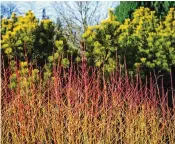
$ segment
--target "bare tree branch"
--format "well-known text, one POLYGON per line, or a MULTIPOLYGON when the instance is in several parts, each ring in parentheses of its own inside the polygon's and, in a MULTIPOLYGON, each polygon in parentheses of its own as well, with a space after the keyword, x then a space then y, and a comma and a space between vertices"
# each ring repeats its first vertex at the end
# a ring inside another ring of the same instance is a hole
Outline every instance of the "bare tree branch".
POLYGON ((1 5, 1 16, 4 17, 10 17, 13 12, 18 13, 16 14, 21 14, 18 8, 18 6, 16 2, 3 2, 1 5))
POLYGON ((109 3, 108 6, 105 2, 93 1, 78 1, 64 2, 60 2, 56 1, 50 3, 55 10, 57 14, 57 16, 60 21, 61 22, 65 32, 65 35, 68 36, 72 35, 75 37, 70 37, 74 39, 69 39, 70 42, 77 42, 76 46, 77 45, 79 45, 79 41, 81 40, 81 36, 86 30, 89 24, 90 25, 95 25, 99 23, 102 19, 106 18, 107 14, 107 9, 103 9, 106 7, 110 8, 110 7, 109 3))

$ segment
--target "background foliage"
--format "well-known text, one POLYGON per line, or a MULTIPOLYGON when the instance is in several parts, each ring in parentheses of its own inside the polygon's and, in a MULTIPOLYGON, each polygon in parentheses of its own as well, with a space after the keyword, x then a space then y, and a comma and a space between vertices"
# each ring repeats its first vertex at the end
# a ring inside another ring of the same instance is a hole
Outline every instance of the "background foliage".
POLYGON ((161 19, 165 17, 167 14, 170 8, 171 8, 175 7, 175 2, 171 1, 126 1, 128 2, 121 1, 119 6, 117 6, 115 10, 115 14, 120 22, 125 22, 123 21, 127 18, 131 18, 133 17, 132 13, 137 9, 141 7, 150 8, 148 9, 153 10, 155 11, 157 16, 161 19))
MULTIPOLYGON (((118 22, 122 19, 115 17, 112 10, 109 10, 109 14, 107 19, 103 20, 100 24, 92 26, 88 26, 82 37, 82 47, 80 44, 80 49, 70 45, 67 43, 67 39, 63 35, 61 25, 56 24, 46 17, 39 21, 30 10, 25 16, 17 16, 14 12, 10 18, 3 18, 1 24, 2 42, 1 40, 2 48, 2 53, 6 60, 13 60, 17 59, 43 67, 45 63, 50 63, 47 65, 51 65, 54 63, 60 63, 66 67, 70 65, 70 61, 75 62, 80 61, 81 57, 84 52, 88 63, 91 66, 95 66, 106 72, 111 72, 116 69, 117 64, 121 64, 122 67, 125 62, 130 73, 135 72, 138 68, 144 75, 151 70, 156 70, 157 72, 164 71, 169 71, 174 68, 175 62, 175 12, 174 8, 170 8, 166 15, 165 14, 163 19, 157 14, 159 5, 163 5, 167 9, 175 3, 166 3, 137 3, 137 5, 147 5, 155 7, 155 12, 148 8, 141 7, 135 10, 133 9, 136 2, 130 3, 121 3, 120 7, 125 4, 131 11, 134 10, 131 18, 125 19, 123 23, 118 22)), ((53 66, 47 66, 49 70, 53 66)), ((127 13, 127 9, 123 8, 127 13)))

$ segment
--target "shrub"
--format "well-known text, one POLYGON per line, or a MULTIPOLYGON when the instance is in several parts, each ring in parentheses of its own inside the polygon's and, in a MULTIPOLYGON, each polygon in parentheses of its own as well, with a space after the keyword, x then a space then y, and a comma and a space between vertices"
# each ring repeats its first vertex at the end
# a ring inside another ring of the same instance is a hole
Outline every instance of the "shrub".
POLYGON ((103 21, 98 25, 94 26, 89 26, 83 36, 85 40, 86 44, 86 54, 88 62, 90 65, 94 65, 100 68, 104 69, 104 71, 110 72, 114 70, 116 66, 116 51, 118 48, 118 41, 117 39, 119 35, 118 29, 120 25, 120 23, 116 21, 112 11, 110 9, 109 11, 109 15, 107 19, 103 21))
MULTIPOLYGON (((172 109, 168 107, 168 100, 163 88, 159 90, 163 93, 157 93, 157 86, 151 79, 150 86, 142 85, 142 81, 138 75, 132 79, 126 75, 124 76, 119 72, 110 75, 108 81, 100 78, 99 71, 93 68, 91 70, 91 75, 86 75, 89 71, 89 67, 84 67, 84 71, 77 69, 73 66, 67 72, 67 69, 60 67, 54 71, 51 70, 52 78, 45 80, 41 75, 41 71, 28 67, 28 63, 22 62, 19 67, 15 67, 15 75, 3 69, 2 90, 2 130, 1 143, 12 143, 16 144, 21 143, 146 143, 174 143, 175 132, 174 127, 175 121, 174 117, 175 111, 174 102, 172 109), (14 79, 9 82, 13 85, 13 80, 16 80, 15 87, 11 88, 7 87, 9 83, 7 79, 10 77, 14 79)), ((172 90, 172 97, 175 98, 172 90)))
POLYGON ((142 8, 136 10, 133 14, 133 19, 126 19, 123 25, 113 19, 108 19, 96 26, 90 27, 88 29, 85 33, 84 36, 86 44, 86 48, 88 61, 99 67, 103 66, 107 71, 115 70, 115 65, 116 57, 119 59, 121 64, 125 64, 123 60, 126 58, 126 63, 129 71, 135 71, 137 67, 144 71, 145 70, 152 70, 154 69, 170 71, 170 70, 174 65, 175 50, 174 33, 175 28, 174 27, 174 8, 171 8, 164 22, 157 18, 155 11, 151 11, 149 8, 145 8, 141 7, 142 8))
POLYGON ((49 19, 45 19, 40 21, 36 19, 36 18, 32 12, 33 11, 28 11, 25 16, 16 16, 16 14, 12 14, 11 18, 3 18, 2 21, 2 29, 1 27, 2 38, 1 45, 2 43, 3 56, 7 57, 6 58, 6 59, 15 60, 15 58, 19 59, 22 61, 26 61, 31 62, 36 65, 43 66, 47 61, 48 57, 54 53, 55 53, 54 46, 56 50, 57 48, 57 42, 60 41, 63 43, 61 47, 62 54, 65 58, 68 54, 70 55, 75 53, 78 52, 69 47, 66 40, 63 36, 60 27, 56 27, 54 23, 49 19))

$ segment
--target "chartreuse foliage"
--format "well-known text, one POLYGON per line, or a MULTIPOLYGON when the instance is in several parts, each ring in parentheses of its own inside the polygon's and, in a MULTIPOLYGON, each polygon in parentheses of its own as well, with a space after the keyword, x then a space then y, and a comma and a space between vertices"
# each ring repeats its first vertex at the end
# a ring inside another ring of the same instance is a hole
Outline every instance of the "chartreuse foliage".
POLYGON ((151 11, 149 8, 145 8, 141 7, 142 8, 136 10, 133 14, 133 19, 125 19, 124 23, 121 24, 115 20, 114 16, 110 12, 109 18, 98 25, 97 26, 89 27, 85 33, 84 36, 86 43, 87 54, 88 60, 92 65, 93 61, 95 65, 99 67, 104 66, 105 70, 110 71, 115 70, 116 55, 117 53, 117 58, 121 59, 120 63, 124 63, 124 58, 126 58, 126 63, 129 69, 129 70, 133 71, 137 68, 147 68, 152 69, 157 68, 159 69, 170 70, 173 65, 175 65, 175 9, 171 8, 169 12, 164 21, 161 20, 156 16, 155 11, 151 11))
POLYGON ((114 15, 112 14, 112 10, 109 10, 109 15, 107 19, 103 21, 98 25, 94 26, 89 26, 83 36, 86 41, 86 53, 87 59, 89 63, 98 67, 103 67, 104 70, 110 72, 116 67, 116 50, 118 47, 118 40, 119 33, 118 29, 120 25, 120 23, 116 21, 114 15))
MULTIPOLYGON (((164 20, 158 18, 155 11, 152 11, 148 8, 142 7, 134 11, 132 19, 125 19, 124 23, 122 24, 116 20, 112 10, 109 10, 109 15, 107 19, 102 21, 99 25, 93 26, 89 26, 83 35, 86 45, 86 56, 89 64, 101 68, 106 72, 110 72, 114 70, 117 64, 116 58, 123 64, 125 58, 127 66, 131 72, 138 68, 160 69, 169 70, 175 65, 175 13, 174 8, 171 8, 164 20)), ((49 19, 45 19, 40 21, 36 19, 33 13, 30 11, 24 16, 17 16, 12 14, 11 18, 3 18, 1 24, 2 26, 1 31, 2 37, 1 42, 3 55, 10 60, 10 64, 14 63, 15 58, 16 58, 23 62, 28 61, 27 63, 31 62, 34 65, 44 66, 45 62, 49 63, 46 67, 51 70, 54 64, 60 63, 66 68, 69 64, 71 58, 74 62, 77 58, 77 51, 69 46, 60 29, 49 19)))
MULTIPOLYGON (((119 38, 120 50, 122 55, 126 55, 126 60, 130 62, 128 62, 128 67, 132 69, 133 65, 138 66, 136 67, 140 66, 140 63, 138 62, 142 61, 144 64, 146 61, 146 60, 154 58, 152 56, 152 55, 154 52, 154 48, 150 48, 149 46, 150 46, 149 42, 147 38, 154 36, 155 29, 158 25, 158 20, 154 13, 147 8, 140 8, 133 13, 133 18, 132 20, 128 19, 125 20, 124 25, 123 23, 119 29, 121 32, 121 34, 119 38)), ((154 64, 152 64, 149 60, 149 62, 145 64, 148 64, 148 67, 154 68, 154 64)))
MULTIPOLYGON (((174 65, 174 58, 175 54, 174 51, 175 47, 174 42, 174 35, 175 29, 173 25, 173 21, 175 20, 174 13, 174 8, 170 9, 170 10, 166 18, 163 22, 159 20, 156 16, 154 11, 151 11, 147 8, 145 8, 141 7, 141 8, 135 11, 133 15, 133 19, 131 20, 125 20, 125 23, 119 28, 122 29, 122 27, 128 26, 128 28, 124 30, 120 36, 119 41, 121 50, 122 49, 127 49, 127 52, 130 51, 129 52, 133 51, 132 56, 133 54, 133 60, 134 63, 131 63, 130 68, 134 64, 137 67, 141 66, 143 67, 145 66, 149 68, 158 68, 168 70, 174 65)), ((132 60, 132 57, 128 57, 127 61, 132 60)), ((129 54, 128 53, 123 53, 127 56, 129 54)))
POLYGON ((24 90, 22 91, 29 90, 29 87, 33 84, 37 83, 39 80, 39 74, 38 76, 39 70, 37 68, 29 70, 29 64, 26 62, 20 62, 19 65, 18 73, 16 73, 17 69, 15 68, 17 68, 14 62, 15 61, 12 61, 11 66, 11 67, 16 69, 12 70, 12 74, 10 76, 10 82, 9 86, 12 90, 13 89, 17 88, 17 83, 20 83, 20 87, 24 90))
POLYGON ((38 69, 34 69, 30 75, 28 75, 29 70, 28 69, 31 65, 35 67, 39 66, 43 67, 45 64, 44 71, 44 76, 49 77, 51 76, 51 72, 54 64, 58 64, 59 61, 66 68, 69 64, 69 58, 72 56, 76 56, 77 51, 68 46, 66 39, 63 36, 59 26, 58 28, 50 19, 45 19, 40 21, 36 19, 32 11, 28 11, 24 16, 17 16, 14 12, 10 18, 3 18, 1 24, 1 31, 2 37, 1 41, 3 58, 7 61, 6 64, 11 66, 12 74, 10 78, 11 82, 10 87, 14 88, 17 81, 16 76, 15 70, 14 68, 16 64, 16 60, 21 61, 16 65, 18 65, 20 73, 19 73, 22 79, 19 81, 24 82, 23 86, 33 79, 35 77, 35 73, 38 72, 38 69))
MULTIPOLYGON (((32 12, 33 11, 28 11, 25 16, 17 16, 13 13, 11 17, 12 18, 3 18, 2 21, 1 27, 2 40, 1 42, 3 55, 7 58, 11 60, 13 60, 16 58, 21 61, 26 61, 26 58, 28 58, 28 61, 38 65, 43 66, 47 62, 48 57, 52 55, 53 53, 57 52, 55 55, 55 59, 62 55, 62 58, 67 57, 67 55, 71 55, 72 53, 76 53, 76 51, 73 51, 68 45, 66 40, 63 36, 61 31, 59 27, 56 27, 54 23, 49 19, 45 19, 40 21, 36 19, 36 18, 32 12), (58 47, 58 43, 62 43, 61 47, 60 49, 60 44, 58 47), (59 46, 59 54, 57 50, 57 49, 59 46)), ((65 63, 67 61, 69 61, 64 59, 65 63)))
POLYGON ((34 33, 36 29, 38 26, 38 21, 35 17, 33 13, 31 11, 27 12, 25 16, 20 16, 18 17, 13 13, 10 19, 3 18, 2 21, 1 27, 2 39, 1 43, 3 51, 7 56, 9 59, 13 59, 15 57, 19 58, 20 60, 24 60, 24 54, 25 52, 29 55, 34 47, 33 48, 33 44, 35 40, 35 35, 34 33))

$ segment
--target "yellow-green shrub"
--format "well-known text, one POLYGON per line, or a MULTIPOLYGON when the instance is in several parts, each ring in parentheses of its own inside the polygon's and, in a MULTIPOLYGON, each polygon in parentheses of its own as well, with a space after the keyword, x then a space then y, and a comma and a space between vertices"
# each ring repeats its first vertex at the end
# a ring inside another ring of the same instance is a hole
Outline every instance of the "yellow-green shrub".
POLYGON ((152 11, 148 8, 141 7, 141 8, 136 10, 133 14, 133 19, 125 19, 123 25, 113 19, 108 19, 96 26, 90 27, 87 30, 84 34, 84 36, 86 43, 86 48, 88 61, 89 61, 99 67, 104 66, 108 71, 115 70, 116 54, 118 59, 119 58, 121 63, 124 63, 124 59, 126 58, 126 63, 128 68, 132 71, 137 68, 141 68, 167 70, 167 71, 171 69, 171 67, 175 65, 175 12, 174 8, 171 8, 167 16, 163 21, 157 18, 154 11, 152 11))
POLYGON ((103 67, 105 71, 111 72, 116 66, 116 50, 118 47, 118 41, 117 39, 119 35, 119 33, 118 29, 120 25, 120 23, 116 21, 112 11, 110 9, 109 11, 109 15, 107 19, 102 21, 99 25, 93 26, 89 26, 83 36, 86 42, 86 54, 89 64, 94 65, 98 67, 103 67))

